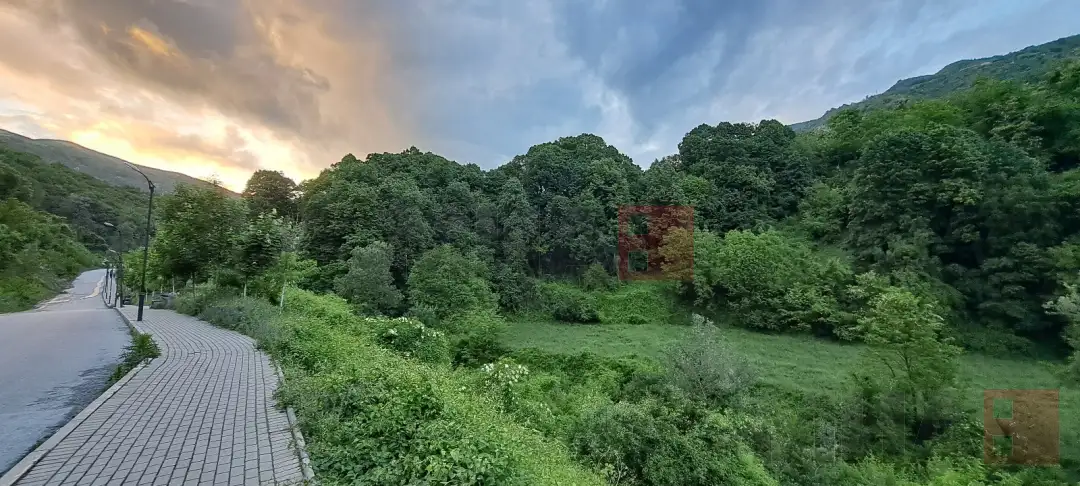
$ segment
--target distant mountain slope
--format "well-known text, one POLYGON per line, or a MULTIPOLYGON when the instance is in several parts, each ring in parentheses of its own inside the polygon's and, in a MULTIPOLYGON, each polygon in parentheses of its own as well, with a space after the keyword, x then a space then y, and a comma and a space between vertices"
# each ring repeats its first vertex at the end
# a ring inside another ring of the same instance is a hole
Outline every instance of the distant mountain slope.
POLYGON ((980 59, 958 61, 948 65, 935 74, 903 79, 881 94, 871 96, 862 101, 831 109, 820 118, 790 125, 796 131, 806 131, 822 126, 834 113, 846 108, 855 108, 863 110, 894 106, 904 100, 913 99, 939 98, 971 86, 978 77, 983 76, 996 79, 1026 82, 1036 80, 1046 73, 1056 62, 1071 58, 1080 58, 1080 35, 1074 35, 1043 44, 1029 47, 1007 54, 980 59))
MULTIPOLYGON (((34 154, 47 162, 55 162, 113 185, 134 187, 146 191, 147 187, 145 180, 136 172, 127 166, 124 160, 98 152, 68 141, 44 139, 33 139, 0 129, 0 145, 6 145, 12 150, 34 154)), ((206 185, 210 183, 180 173, 141 166, 137 166, 153 181, 159 193, 171 193, 179 182, 192 185, 206 185)))

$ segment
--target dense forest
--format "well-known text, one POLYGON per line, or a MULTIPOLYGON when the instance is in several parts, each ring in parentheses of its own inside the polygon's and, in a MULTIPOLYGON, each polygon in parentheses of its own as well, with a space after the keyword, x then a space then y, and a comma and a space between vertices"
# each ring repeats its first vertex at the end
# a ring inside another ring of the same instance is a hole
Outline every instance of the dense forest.
POLYGON ((14 151, 0 143, 0 200, 4 200, 0 224, 0 254, 4 257, 0 263, 0 312, 24 310, 63 289, 63 285, 80 271, 100 264, 101 256, 109 249, 117 250, 134 248, 141 243, 145 233, 147 195, 131 188, 116 187, 58 164, 44 162, 35 155, 14 151))
MULTIPOLYGON (((176 309, 252 335, 280 362, 289 378, 280 396, 297 410, 319 478, 329 484, 934 484, 1067 484, 1080 474, 1080 321, 1080 63, 1061 64, 1033 84, 981 78, 968 90, 890 108, 841 111, 823 129, 799 134, 775 120, 698 126, 685 135, 676 152, 643 169, 597 135, 583 134, 538 145, 489 172, 417 150, 344 158, 312 179, 297 184, 276 171, 257 171, 239 200, 220 190, 183 186, 161 203, 149 270, 156 288, 182 290, 176 309), (671 228, 659 242, 671 281, 635 282, 617 280, 618 208, 629 205, 692 205, 694 230, 671 228), (996 459, 1010 452, 996 441, 984 452, 983 389, 1052 387, 1060 397, 1059 440, 1021 447, 1018 437, 1058 437, 999 419, 996 425, 1029 460, 1027 467, 996 459)), ((137 258, 129 258, 129 276, 139 271, 137 258)))

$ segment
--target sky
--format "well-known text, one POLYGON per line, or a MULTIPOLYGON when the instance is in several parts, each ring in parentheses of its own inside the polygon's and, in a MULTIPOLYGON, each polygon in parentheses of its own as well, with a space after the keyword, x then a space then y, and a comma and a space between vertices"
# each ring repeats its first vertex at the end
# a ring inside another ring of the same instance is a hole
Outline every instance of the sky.
POLYGON ((787 124, 817 118, 827 109, 883 91, 900 79, 934 72, 954 60, 994 56, 1080 32, 1080 2, 1067 0, 189 0, 0 0, 0 128, 32 137, 65 139, 136 163, 219 180, 238 191, 255 169, 280 170, 297 180, 311 178, 347 153, 398 152, 412 146, 461 162, 494 168, 538 143, 587 132, 599 135, 646 168, 655 159, 675 152, 682 135, 699 124, 775 118, 787 124))

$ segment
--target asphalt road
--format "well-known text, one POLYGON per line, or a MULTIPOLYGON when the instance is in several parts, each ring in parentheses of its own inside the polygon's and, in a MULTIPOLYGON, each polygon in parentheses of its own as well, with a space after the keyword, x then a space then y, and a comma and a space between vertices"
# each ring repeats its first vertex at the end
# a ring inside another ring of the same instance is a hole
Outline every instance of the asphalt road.
POLYGON ((0 475, 103 392, 108 379, 130 339, 127 328, 115 311, 105 307, 99 294, 106 270, 94 270, 83 273, 73 283, 71 289, 32 311, 0 315, 0 475))

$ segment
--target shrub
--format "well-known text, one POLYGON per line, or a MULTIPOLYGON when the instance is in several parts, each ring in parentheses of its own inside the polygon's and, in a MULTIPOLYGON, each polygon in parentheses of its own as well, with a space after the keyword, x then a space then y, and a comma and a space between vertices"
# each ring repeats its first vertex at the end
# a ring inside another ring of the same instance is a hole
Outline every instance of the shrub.
POLYGON ((408 281, 408 294, 412 305, 430 309, 439 320, 445 320, 457 315, 476 310, 496 310, 498 305, 497 297, 484 277, 484 267, 478 260, 463 255, 451 245, 444 245, 424 253, 410 270, 408 281))
POLYGON ((595 294, 601 321, 607 323, 644 324, 648 323, 665 324, 683 324, 687 322, 687 313, 679 305, 672 285, 668 282, 632 282, 612 290, 595 294))
POLYGON ((840 298, 853 277, 850 265, 843 261, 820 254, 808 242, 771 230, 759 233, 737 230, 728 232, 722 238, 707 231, 695 231, 693 288, 697 303, 713 310, 724 310, 739 316, 738 324, 751 328, 779 331, 792 330, 813 330, 822 334, 828 333, 843 323, 846 316, 840 304, 840 298))
POLYGON ((346 298, 355 305, 361 313, 373 315, 396 315, 403 296, 395 286, 391 271, 393 250, 391 246, 378 240, 366 246, 354 248, 348 261, 348 273, 335 279, 335 289, 337 294, 346 298))
MULTIPOLYGON (((319 479, 329 484, 501 484, 510 485, 555 484, 600 485, 600 479, 576 465, 562 445, 543 439, 538 433, 511 422, 483 393, 476 393, 474 379, 446 368, 426 366, 375 345, 370 338, 378 333, 356 332, 367 324, 357 317, 344 324, 330 317, 313 317, 290 310, 279 321, 287 338, 274 353, 290 377, 281 388, 282 403, 295 407, 319 479)), ((309 295, 304 300, 314 302, 322 297, 309 295)))
POLYGON ((354 321, 356 316, 347 301, 337 295, 329 294, 316 294, 293 287, 286 289, 284 309, 315 318, 325 319, 329 322, 344 325, 354 321))
POLYGON ((542 292, 543 304, 546 311, 551 313, 552 317, 560 321, 572 323, 592 323, 599 322, 600 318, 595 299, 590 295, 577 288, 567 284, 547 283, 542 286, 542 292))
POLYGON ((613 282, 611 276, 603 266, 597 263, 592 263, 587 267, 582 276, 582 285, 585 290, 590 291, 602 291, 611 289, 613 282))
POLYGON ((516 403, 515 387, 530 373, 528 367, 517 363, 511 358, 503 358, 496 362, 484 364, 481 370, 485 376, 485 380, 489 388, 502 399, 504 408, 512 409, 516 403))
POLYGON ((493 284, 498 290, 500 307, 511 312, 521 311, 536 299, 536 288, 534 279, 530 278, 524 269, 509 265, 501 265, 493 276, 493 284))
POLYGON ((218 287, 212 284, 206 284, 197 286, 188 292, 181 293, 174 301, 174 309, 180 313, 192 316, 198 316, 202 314, 208 306, 224 298, 236 295, 235 289, 222 287, 218 287))
POLYGON ((454 333, 452 348, 452 361, 455 366, 475 367, 494 362, 507 353, 509 349, 501 343, 500 338, 507 328, 506 323, 496 315, 488 313, 472 313, 456 318, 452 325, 454 333))
POLYGON ((370 318, 363 318, 363 323, 372 330, 377 343, 388 349, 401 353, 406 357, 411 357, 427 363, 438 364, 448 364, 450 360, 449 341, 444 333, 426 326, 418 320, 404 317, 398 318, 370 318))
POLYGON ((160 356, 160 350, 150 334, 133 331, 131 344, 126 347, 123 353, 121 361, 108 380, 110 384, 115 383, 140 364, 147 360, 160 356))
POLYGON ((277 327, 274 322, 280 313, 279 309, 265 300, 248 297, 235 297, 221 296, 217 299, 207 298, 210 302, 204 306, 203 310, 197 317, 218 326, 245 334, 255 339, 260 347, 264 349, 275 344, 280 337, 277 327))
POLYGON ((756 382, 755 374, 743 358, 737 355, 722 339, 714 326, 707 324, 694 325, 691 332, 669 353, 670 381, 692 397, 719 405, 731 405, 756 382))
POLYGON ((579 454, 598 467, 608 471, 609 480, 617 478, 619 483, 625 480, 628 484, 699 485, 729 484, 738 485, 777 485, 777 481, 770 476, 760 461, 747 446, 729 435, 719 433, 707 422, 698 425, 683 433, 677 425, 670 410, 653 401, 647 400, 640 403, 621 402, 600 408, 581 417, 572 433, 571 442, 579 454))

